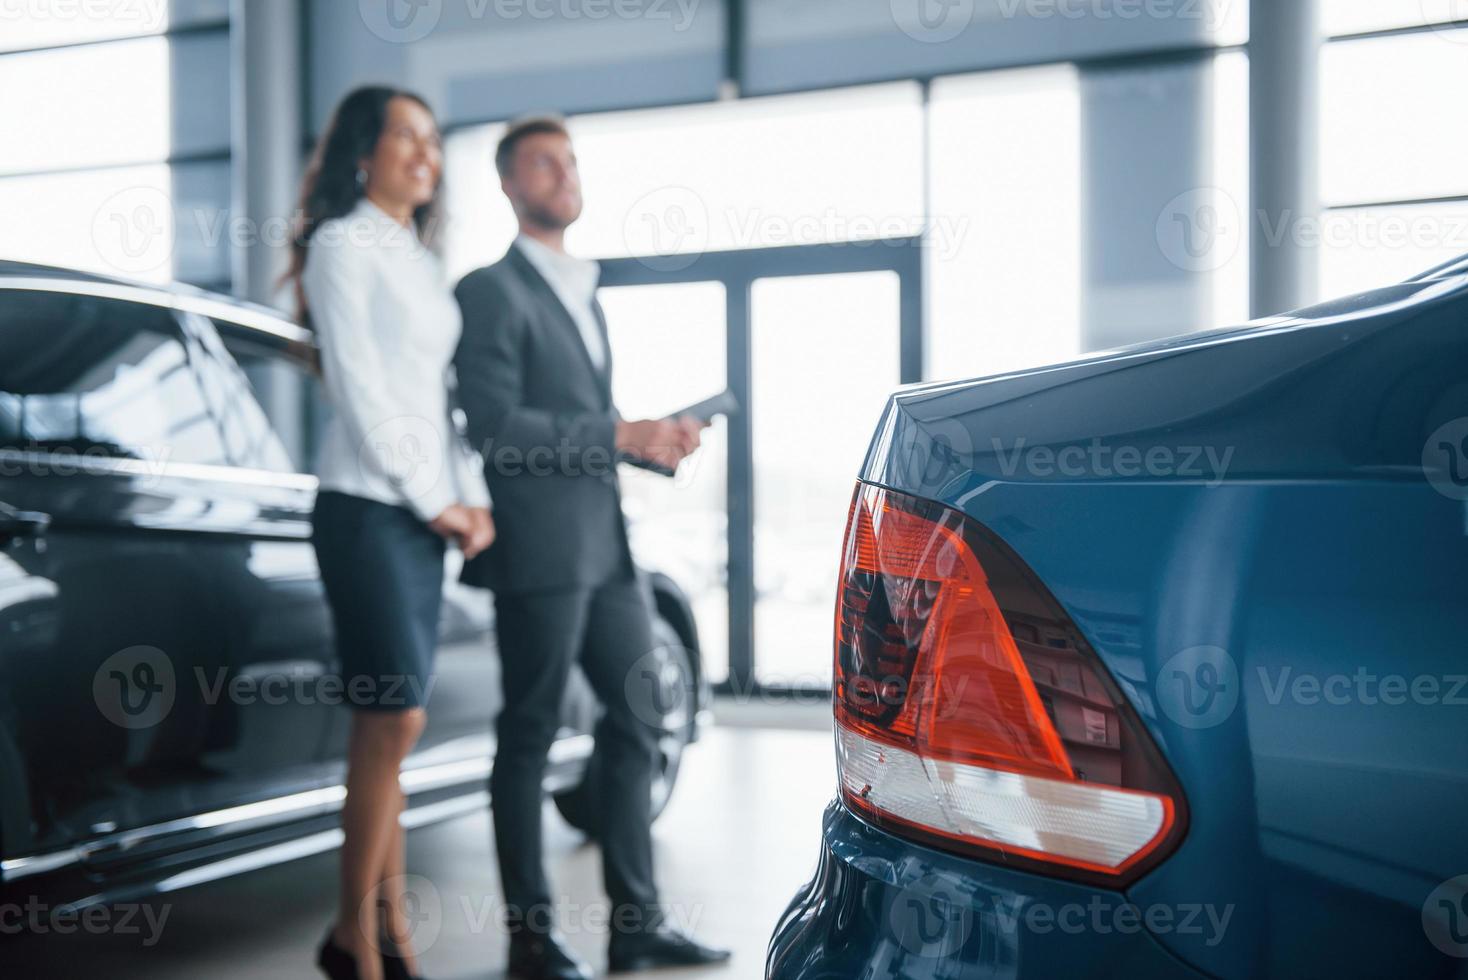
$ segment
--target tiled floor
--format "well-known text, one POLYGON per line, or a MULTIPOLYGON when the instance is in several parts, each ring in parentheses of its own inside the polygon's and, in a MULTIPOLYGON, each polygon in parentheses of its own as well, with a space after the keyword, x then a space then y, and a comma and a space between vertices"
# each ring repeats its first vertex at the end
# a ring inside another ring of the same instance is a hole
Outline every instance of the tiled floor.
MULTIPOLYGON (((660 971, 659 980, 699 977, 745 980, 762 976, 765 948, 776 919, 798 886, 811 875, 817 855, 820 813, 834 790, 831 737, 818 731, 715 727, 691 750, 673 800, 655 829, 659 879, 672 911, 706 940, 732 947, 736 955, 729 967, 700 971, 660 971)), ((40 938, 0 936, 0 978, 106 976, 120 980, 233 980, 250 977, 311 977, 314 948, 334 912, 335 854, 330 853, 167 896, 149 904, 157 932, 140 913, 126 934, 121 928, 40 938)), ((425 919, 419 934, 425 973, 434 980, 488 980, 502 976, 506 943, 497 918, 499 892, 486 813, 415 831, 410 836, 410 870, 432 883, 423 893, 437 897, 438 914, 425 919)), ((605 967, 606 916, 598 853, 548 810, 547 848, 554 885, 563 895, 562 925, 572 943, 598 970, 605 967)))

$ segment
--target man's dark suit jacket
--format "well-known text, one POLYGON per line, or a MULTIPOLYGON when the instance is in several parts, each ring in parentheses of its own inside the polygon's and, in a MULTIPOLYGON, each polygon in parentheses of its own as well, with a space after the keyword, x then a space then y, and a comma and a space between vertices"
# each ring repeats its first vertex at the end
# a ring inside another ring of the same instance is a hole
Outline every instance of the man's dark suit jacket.
MULTIPOLYGON (((596 370, 576 325, 550 286, 514 245, 501 261, 467 275, 455 289, 463 314, 463 332, 455 358, 459 397, 473 445, 483 454, 498 536, 494 545, 464 567, 463 582, 508 594, 594 587, 632 571, 615 464, 615 426, 618 417, 610 395, 610 344, 605 371, 596 370)), ((607 325, 598 304, 594 306, 605 341, 607 325)))

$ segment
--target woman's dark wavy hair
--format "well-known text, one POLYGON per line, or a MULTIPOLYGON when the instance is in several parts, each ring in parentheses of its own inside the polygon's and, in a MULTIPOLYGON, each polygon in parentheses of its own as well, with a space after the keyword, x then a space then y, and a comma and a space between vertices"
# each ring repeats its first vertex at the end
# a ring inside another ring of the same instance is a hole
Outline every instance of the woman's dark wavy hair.
MULTIPOLYGON (((315 148, 303 181, 292 234, 291 263, 281 282, 293 286, 300 321, 310 327, 310 314, 300 282, 313 236, 323 222, 348 215, 365 195, 365 187, 356 181, 361 159, 372 157, 386 127, 389 105, 394 98, 410 99, 432 113, 425 99, 411 92, 384 86, 369 86, 356 89, 342 100, 315 148)), ((428 248, 436 247, 440 222, 443 185, 441 180, 432 200, 414 211, 419 237, 428 248)))

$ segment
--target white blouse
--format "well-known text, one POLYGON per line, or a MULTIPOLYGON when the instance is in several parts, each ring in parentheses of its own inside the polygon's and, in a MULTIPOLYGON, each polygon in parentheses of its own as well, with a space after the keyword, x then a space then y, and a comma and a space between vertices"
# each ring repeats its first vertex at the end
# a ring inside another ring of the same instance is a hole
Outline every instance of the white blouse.
POLYGON ((317 465, 320 487, 389 504, 409 506, 421 520, 430 521, 455 502, 482 508, 490 502, 479 457, 465 442, 451 418, 449 392, 455 383, 451 363, 462 331, 461 315, 440 260, 422 245, 414 229, 406 228, 365 198, 346 217, 324 221, 313 235, 301 281, 320 347, 325 384, 334 412, 326 427, 317 465))

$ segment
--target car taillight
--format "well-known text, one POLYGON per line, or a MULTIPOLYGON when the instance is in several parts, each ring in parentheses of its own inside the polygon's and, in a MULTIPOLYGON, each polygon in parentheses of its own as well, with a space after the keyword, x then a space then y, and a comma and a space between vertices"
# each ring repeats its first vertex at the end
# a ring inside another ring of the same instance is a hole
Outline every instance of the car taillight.
POLYGON ((837 602, 834 697, 838 767, 846 807, 878 826, 930 845, 1113 887, 1132 881, 1165 857, 1183 835, 1186 811, 1181 789, 1132 709, 1062 608, 1013 552, 986 529, 942 505, 859 484, 848 520, 837 602))

